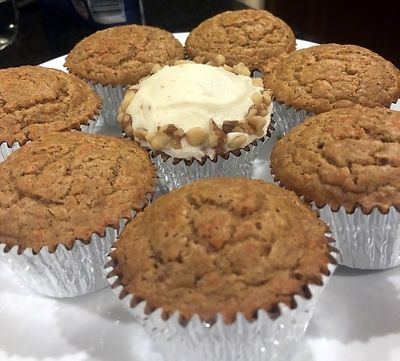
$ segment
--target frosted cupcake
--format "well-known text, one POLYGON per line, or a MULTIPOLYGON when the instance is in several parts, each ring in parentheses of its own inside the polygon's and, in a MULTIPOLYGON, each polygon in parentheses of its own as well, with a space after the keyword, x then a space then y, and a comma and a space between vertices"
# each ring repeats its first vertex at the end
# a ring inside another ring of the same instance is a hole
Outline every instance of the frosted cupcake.
MULTIPOLYGON (((171 189, 200 178, 230 175, 251 176, 252 165, 260 150, 259 145, 267 141, 273 128, 271 122, 271 93, 263 88, 261 79, 250 79, 250 70, 242 64, 232 67, 226 66, 216 66, 186 61, 176 65, 163 67, 154 74, 129 88, 119 110, 118 118, 126 135, 139 142, 141 146, 149 149, 159 169, 159 176, 166 186, 171 189)), ((214 60, 222 65, 225 60, 221 55, 214 60)))
POLYGON ((4 160, 8 155, 28 142, 34 140, 47 133, 58 131, 66 131, 74 129, 90 133, 94 131, 97 118, 101 108, 101 101, 97 94, 83 81, 71 74, 67 74, 59 70, 45 68, 37 66, 23 66, 0 70, 0 161, 4 160))
POLYGON ((358 106, 351 108, 336 109, 309 118, 293 129, 274 145, 271 157, 271 170, 280 185, 295 192, 320 210, 321 217, 331 226, 332 233, 337 242, 337 247, 341 252, 341 263, 349 267, 368 269, 386 269, 400 264, 400 119, 400 112, 392 111, 382 107, 372 108, 358 106))
POLYGON ((0 165, 0 256, 6 259, 8 264, 30 288, 41 294, 57 297, 73 297, 94 291, 106 285, 102 272, 106 255, 124 225, 147 204, 153 191, 155 172, 147 153, 136 144, 130 141, 112 137, 90 135, 79 132, 48 133, 47 134, 17 150, 0 165))
POLYGON ((303 121, 306 116, 339 108, 351 107, 358 104, 369 107, 384 106, 389 107, 398 100, 400 93, 400 72, 394 65, 377 54, 365 48, 354 45, 324 44, 292 52, 275 63, 264 67, 264 82, 267 87, 271 88, 276 99, 274 103, 274 111, 279 118, 278 126, 280 132, 284 134, 291 128, 303 121))
POLYGON ((327 279, 334 269, 334 261, 326 224, 293 193, 259 180, 225 177, 200 180, 175 190, 157 200, 144 210, 124 231, 111 254, 108 271, 108 278, 119 298, 124 300, 137 321, 147 330, 161 349, 166 360, 218 361, 223 360, 260 360, 266 357, 271 361, 284 360, 293 353, 300 338, 304 333, 327 279))
POLYGON ((102 117, 107 124, 116 124, 116 113, 122 99, 124 90, 128 85, 137 83, 142 78, 149 75, 155 64, 171 64, 180 59, 184 59, 184 48, 171 33, 155 27, 136 25, 128 25, 114 27, 98 31, 79 42, 67 56, 65 64, 69 72, 88 82, 99 94, 103 100, 103 108, 102 117))

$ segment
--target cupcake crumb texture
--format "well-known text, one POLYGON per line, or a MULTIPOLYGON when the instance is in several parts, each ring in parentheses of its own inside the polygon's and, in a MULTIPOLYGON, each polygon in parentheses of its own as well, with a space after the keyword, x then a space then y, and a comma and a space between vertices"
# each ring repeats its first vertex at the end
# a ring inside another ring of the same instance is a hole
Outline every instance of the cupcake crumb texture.
POLYGON ((131 218, 131 209, 141 209, 145 202, 145 195, 153 191, 155 172, 146 152, 132 142, 112 137, 89 135, 78 132, 65 132, 48 134, 26 145, 6 159, 0 166, 0 241, 10 248, 18 244, 20 251, 30 247, 36 252, 46 245, 52 253, 59 244, 63 244, 69 249, 77 238, 87 243, 93 233, 103 234, 107 225, 118 229, 120 217, 131 218))
POLYGON ((91 89, 88 85, 71 74, 67 74, 59 70, 43 68, 38 66, 23 66, 15 68, 0 69, 0 142, 6 142, 10 146, 15 142, 23 144, 30 140, 34 140, 46 133, 74 129, 79 129, 80 124, 88 124, 90 120, 95 118, 101 107, 101 100, 91 89))
POLYGON ((321 273, 328 274, 329 252, 329 241, 325 235, 327 227, 315 214, 292 193, 262 181, 239 178, 214 178, 197 182, 174 191, 154 202, 127 227, 117 244, 117 249, 112 255, 116 264, 115 273, 120 277, 126 291, 135 295, 135 301, 147 300, 147 311, 162 307, 165 318, 178 309, 185 320, 197 312, 203 320, 213 319, 217 312, 221 312, 226 322, 231 323, 239 310, 250 320, 255 318, 258 308, 271 312, 280 301, 293 308, 293 295, 307 296, 306 284, 321 284, 321 273))
POLYGON ((264 64, 273 58, 283 53, 288 53, 294 50, 296 45, 295 37, 289 26, 280 19, 267 11, 250 9, 248 10, 230 11, 219 14, 202 22, 199 26, 192 30, 187 39, 185 47, 189 57, 193 59, 199 56, 209 59, 219 54, 225 56, 227 65, 232 66, 242 61, 251 70, 260 70, 264 64))
POLYGON ((127 25, 114 27, 99 31, 87 37, 77 44, 67 56, 65 64, 69 71, 81 78, 105 85, 109 84, 115 86, 119 85, 123 86, 136 83, 142 78, 148 75, 156 64, 171 64, 180 59, 184 59, 184 48, 172 34, 164 30, 155 27, 139 25, 127 25))
POLYGON ((292 130, 274 145, 271 157, 271 171, 284 187, 293 190, 300 195, 304 195, 307 200, 313 201, 321 207, 328 203, 334 210, 342 206, 349 212, 353 211, 355 207, 361 206, 364 213, 369 213, 375 207, 386 213, 391 205, 400 210, 400 112, 389 110, 385 108, 371 108, 358 106, 352 108, 338 109, 323 113, 310 118, 292 130))
POLYGON ((280 59, 274 67, 264 74, 264 82, 266 87, 271 88, 277 100, 295 108, 318 113, 337 108, 351 107, 358 104, 370 107, 381 106, 390 106, 391 102, 396 102, 400 95, 400 72, 395 66, 377 54, 367 49, 354 45, 323 44, 294 52, 280 59))

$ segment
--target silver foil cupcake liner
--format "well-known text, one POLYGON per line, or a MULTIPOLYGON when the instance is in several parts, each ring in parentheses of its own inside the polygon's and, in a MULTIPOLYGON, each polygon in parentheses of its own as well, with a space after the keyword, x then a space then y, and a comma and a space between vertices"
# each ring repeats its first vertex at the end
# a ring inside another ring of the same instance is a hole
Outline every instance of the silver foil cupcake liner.
MULTIPOLYGON (((18 142, 14 142, 10 148, 7 143, 8 142, 2 142, 0 145, 0 162, 2 162, 11 154, 21 147, 21 144, 18 142)), ((88 124, 84 124, 80 125, 80 131, 81 131, 88 134, 95 133, 97 124, 98 122, 98 116, 97 116, 90 120, 89 120, 88 124)), ((29 140, 27 143, 30 142, 29 140)))
MULTIPOLYGON (((133 295, 124 296, 123 288, 119 283, 118 276, 109 276, 108 280, 113 287, 113 290, 129 309, 134 318, 150 335, 166 361, 230 361, 234 360, 241 361, 257 360, 274 361, 285 361, 296 352, 297 346, 306 329, 316 307, 318 299, 327 283, 329 276, 322 275, 322 286, 312 285, 307 285, 309 298, 294 296, 295 308, 290 308, 281 303, 277 308, 277 312, 272 315, 260 309, 254 321, 249 321, 239 312, 233 324, 226 324, 219 313, 213 322, 203 322, 197 314, 182 325, 178 311, 166 320, 162 318, 162 310, 158 309, 149 314, 145 314, 146 304, 145 300, 133 307, 132 304, 133 295)), ((113 270, 113 263, 109 256, 105 274, 110 274, 113 270)), ((336 266, 329 263, 328 267, 331 276, 336 266)), ((331 252, 331 256, 336 260, 336 253, 331 252)))
POLYGON ((224 156, 219 154, 215 159, 206 158, 205 162, 200 162, 195 159, 188 164, 185 160, 179 160, 179 162, 173 157, 164 158, 162 154, 150 154, 157 167, 160 186, 165 192, 170 191, 183 185, 191 183, 196 180, 212 177, 229 176, 233 176, 251 177, 253 170, 253 163, 262 153, 265 148, 263 145, 269 141, 272 133, 275 129, 275 117, 271 118, 271 122, 266 135, 262 138, 248 145, 235 154, 235 150, 228 153, 224 156))
POLYGON ((10 154, 14 152, 21 147, 20 143, 16 142, 14 142, 10 148, 7 143, 8 142, 2 142, 0 145, 0 162, 4 161, 10 154))
POLYGON ((89 84, 92 88, 101 97, 103 106, 101 112, 100 116, 103 123, 109 126, 119 126, 117 119, 117 112, 120 105, 124 96, 124 92, 127 87, 123 86, 119 86, 103 85, 99 83, 89 82, 89 84))
MULTIPOLYGON (((352 268, 365 269, 387 269, 400 265, 400 213, 392 206, 387 214, 383 214, 375 207, 370 214, 364 214, 361 209, 356 208, 354 212, 349 215, 342 206, 337 212, 333 211, 329 205, 326 205, 319 209, 321 219, 328 223, 332 232, 332 236, 336 241, 336 247, 340 252, 339 263, 352 268)), ((313 208, 318 209, 314 203, 313 208)))
POLYGON ((285 104, 286 103, 281 103, 275 100, 273 103, 273 107, 274 117, 276 117, 276 130, 278 133, 278 137, 280 138, 287 134, 291 128, 293 128, 299 124, 304 121, 304 119, 315 114, 309 111, 301 110, 297 110, 293 107, 285 104))
MULTIPOLYGON (((53 297, 75 297, 96 291, 105 288, 108 284, 104 276, 104 267, 107 255, 115 241, 119 236, 128 222, 136 216, 137 212, 132 209, 130 219, 120 218, 118 229, 111 227, 106 227, 104 237, 94 233, 87 244, 77 239, 70 250, 60 243, 54 252, 49 252, 47 247, 43 247, 36 255, 30 247, 20 253, 18 245, 8 249, 5 243, 0 243, 0 255, 25 284, 38 293, 53 297)), ((145 208, 151 201, 153 193, 147 194, 141 208, 145 208)))

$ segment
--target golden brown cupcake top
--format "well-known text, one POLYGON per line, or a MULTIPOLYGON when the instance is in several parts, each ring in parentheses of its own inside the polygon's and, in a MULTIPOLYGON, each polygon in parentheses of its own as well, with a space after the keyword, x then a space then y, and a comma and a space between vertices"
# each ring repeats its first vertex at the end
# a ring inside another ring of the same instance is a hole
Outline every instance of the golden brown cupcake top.
POLYGON ((252 70, 260 70, 261 66, 270 59, 279 55, 295 50, 296 44, 295 36, 289 26, 284 22, 270 13, 264 10, 250 10, 227 11, 206 20, 192 30, 187 39, 185 47, 189 57, 194 58, 198 56, 205 56, 211 59, 218 54, 222 54, 225 58, 228 65, 233 65, 242 62, 252 70))
POLYGON ((156 64, 164 65, 173 63, 177 60, 184 58, 184 48, 171 33, 161 29, 149 26, 132 25, 114 27, 99 31, 85 38, 76 45, 67 56, 65 64, 69 71, 83 79, 105 85, 109 84, 114 86, 119 85, 123 86, 136 83, 142 78, 148 75, 156 64))
POLYGON ((85 82, 72 75, 53 69, 44 68, 37 66, 20 66, 22 67, 0 69, 0 142, 6 142, 11 146, 15 141, 24 144, 29 140, 34 140, 44 134, 56 131, 63 131, 73 129, 79 129, 80 125, 89 123, 100 110, 101 103, 100 99, 85 82))
POLYGON ((369 213, 375 206, 385 213, 391 205, 400 209, 400 112, 392 111, 385 108, 370 108, 358 106, 358 107, 333 110, 310 118, 292 130, 274 146, 271 157, 271 166, 272 172, 283 187, 293 190, 300 195, 304 195, 306 200, 313 201, 321 207, 328 203, 335 210, 342 206, 349 212, 353 211, 355 207, 361 207, 364 213, 369 213))
POLYGON ((19 149, 0 164, 0 242, 6 244, 6 249, 17 245, 20 251, 30 247, 36 252, 46 245, 52 253, 58 244, 63 244, 69 249, 77 238, 88 244, 93 233, 103 234, 107 226, 118 228, 120 217, 131 218, 131 209, 140 210, 145 204, 146 194, 152 192, 155 174, 153 167, 146 152, 133 142, 113 137, 89 135, 78 132, 64 132, 47 134, 19 149))
POLYGON ((194 314, 198 314, 203 321, 213 319, 219 311, 227 324, 234 321, 237 312, 243 312, 248 320, 255 319, 257 310, 262 309, 272 312, 280 301, 293 307, 294 295, 308 295, 307 284, 321 284, 321 273, 328 274, 328 268, 330 248, 325 234, 327 227, 308 206, 292 193, 264 181, 227 177, 202 180, 182 187, 156 200, 125 229, 112 255, 115 266, 113 274, 118 275, 119 281, 124 287, 122 296, 129 293, 134 295, 133 304, 143 300, 147 302, 146 312, 162 307, 164 317, 168 317, 175 311, 179 311, 182 318, 188 320, 194 314))
POLYGON ((400 95, 400 72, 394 65, 377 54, 360 46, 352 45, 324 44, 296 51, 280 59, 273 67, 264 67, 264 84, 272 90, 276 99, 296 108, 318 113, 337 108, 349 107, 358 104, 370 107, 381 106, 390 106, 391 102, 396 102, 400 95))

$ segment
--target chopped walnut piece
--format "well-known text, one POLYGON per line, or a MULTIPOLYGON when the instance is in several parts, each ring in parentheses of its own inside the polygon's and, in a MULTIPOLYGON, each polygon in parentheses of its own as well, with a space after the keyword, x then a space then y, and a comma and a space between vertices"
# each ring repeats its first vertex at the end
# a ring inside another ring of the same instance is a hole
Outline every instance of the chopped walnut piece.
POLYGON ((238 75, 250 76, 251 74, 250 70, 242 63, 239 63, 233 66, 233 72, 237 74, 238 75))
POLYGON ((233 149, 241 148, 246 144, 247 140, 247 136, 244 134, 240 134, 233 137, 232 138, 227 144, 228 148, 233 149))
POLYGON ((223 131, 219 128, 215 122, 211 119, 210 122, 210 130, 208 138, 208 144, 212 147, 216 149, 216 151, 222 153, 225 140, 226 136, 223 131))
POLYGON ((119 111, 124 112, 126 112, 127 109, 134 97, 136 93, 136 89, 129 89, 125 94, 121 104, 119 108, 119 111))
POLYGON ((254 104, 258 104, 262 103, 263 99, 263 97, 260 92, 254 92, 256 93, 252 94, 251 98, 254 104))
POLYGON ((268 106, 271 104, 272 100, 272 92, 269 90, 265 90, 267 91, 264 91, 262 95, 264 104, 266 104, 268 106))
MULTIPOLYGON (((166 134, 161 132, 157 132, 155 135, 148 140, 152 149, 155 150, 159 151, 164 149, 170 142, 171 141, 170 137, 166 134)), ((146 139, 148 138, 147 136, 146 139)))
POLYGON ((253 77, 252 82, 254 86, 263 88, 264 87, 262 78, 254 78, 253 77))
POLYGON ((239 121, 224 121, 222 127, 222 129, 225 134, 227 134, 233 131, 233 130, 239 123, 239 121))
POLYGON ((186 135, 186 139, 190 145, 195 146, 197 146, 205 142, 208 133, 206 129, 199 127, 195 127, 187 131, 186 135))
POLYGON ((133 132, 134 137, 140 140, 146 140, 147 130, 143 128, 136 128, 138 129, 134 129, 133 132))
POLYGON ((253 116, 248 118, 247 117, 247 121, 250 126, 254 129, 255 133, 257 136, 261 136, 264 134, 263 127, 265 126, 266 122, 266 121, 265 117, 259 116, 253 116))

